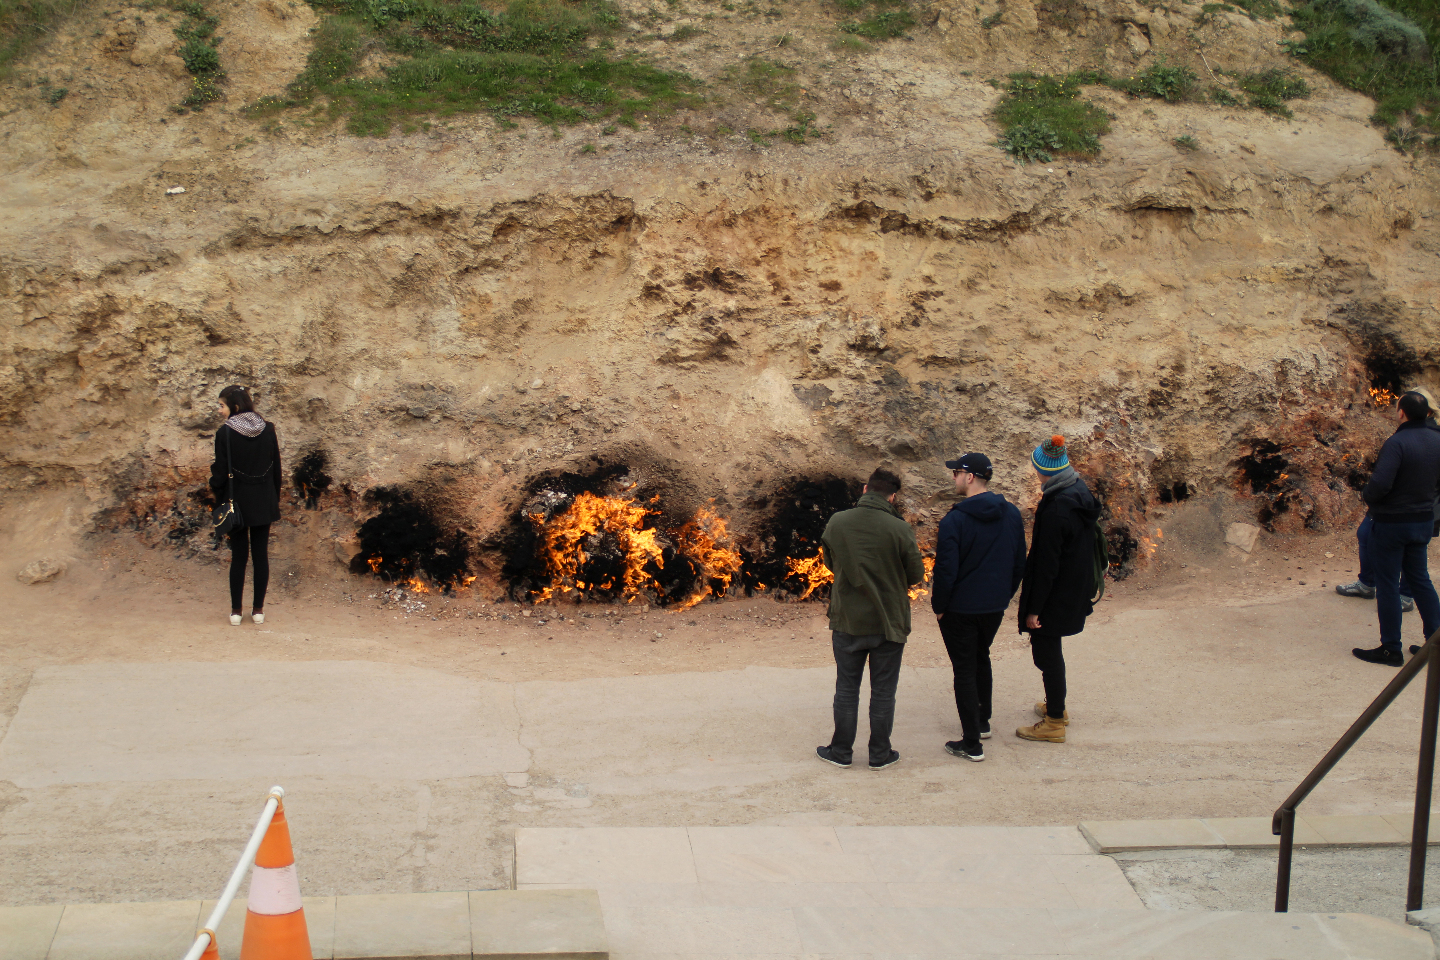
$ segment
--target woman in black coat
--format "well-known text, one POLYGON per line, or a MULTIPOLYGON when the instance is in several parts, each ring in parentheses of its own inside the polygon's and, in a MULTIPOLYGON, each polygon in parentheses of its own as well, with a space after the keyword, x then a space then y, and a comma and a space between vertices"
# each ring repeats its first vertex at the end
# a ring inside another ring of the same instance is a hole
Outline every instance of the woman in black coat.
POLYGON ((279 496, 281 485, 281 465, 276 427, 256 414, 248 390, 240 386, 229 386, 220 393, 220 411, 227 419, 215 434, 215 454, 209 485, 221 502, 231 499, 230 489, 233 483, 233 502, 241 522, 229 535, 232 557, 229 576, 232 609, 229 623, 239 625, 242 620, 242 600, 247 556, 253 560, 254 578, 252 619, 257 625, 264 622, 264 602, 269 578, 268 549, 270 525, 279 519, 279 496))

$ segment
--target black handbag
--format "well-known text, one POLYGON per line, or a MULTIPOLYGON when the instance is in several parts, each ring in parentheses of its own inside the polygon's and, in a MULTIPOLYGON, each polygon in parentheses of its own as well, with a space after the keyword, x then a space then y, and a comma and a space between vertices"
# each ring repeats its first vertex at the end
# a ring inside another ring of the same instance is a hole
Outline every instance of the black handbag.
POLYGON ((226 536, 236 529, 244 525, 243 520, 235 504, 234 496, 233 467, 233 460, 231 452, 229 427, 226 427, 227 477, 227 500, 218 505, 212 513, 212 522, 215 533, 219 536, 226 536))

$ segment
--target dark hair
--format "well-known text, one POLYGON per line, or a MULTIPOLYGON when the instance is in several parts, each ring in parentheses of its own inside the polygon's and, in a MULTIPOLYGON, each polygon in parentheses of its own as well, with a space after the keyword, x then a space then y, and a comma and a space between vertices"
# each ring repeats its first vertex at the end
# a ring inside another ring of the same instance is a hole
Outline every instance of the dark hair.
POLYGON ((254 408, 252 400, 245 387, 238 385, 234 385, 224 388, 218 396, 230 409, 232 415, 248 412, 253 412, 254 408))
POLYGON ((867 484, 869 491, 886 496, 900 492, 901 486, 901 480, 895 473, 882 467, 875 470, 868 479, 867 484))
POLYGON ((1402 395, 1399 401, 1399 407, 1408 421, 1423 421, 1431 412, 1427 399, 1420 393, 1412 391, 1402 395))

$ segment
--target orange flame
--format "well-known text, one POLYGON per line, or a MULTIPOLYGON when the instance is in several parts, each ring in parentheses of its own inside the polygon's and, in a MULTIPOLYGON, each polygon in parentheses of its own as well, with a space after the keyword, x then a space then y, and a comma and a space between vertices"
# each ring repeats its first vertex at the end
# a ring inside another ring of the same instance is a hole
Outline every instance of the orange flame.
POLYGON ((914 600, 930 594, 928 585, 931 581, 935 561, 934 557, 923 557, 925 576, 921 583, 910 587, 908 591, 909 599, 914 600))
POLYGON ((431 592, 430 587, 423 581, 417 577, 412 577, 402 583, 405 588, 417 594, 427 594, 431 592))
POLYGON ((700 567, 701 585, 677 607, 682 610, 694 606, 708 596, 724 596, 741 570, 742 560, 740 553, 730 542, 725 519, 706 508, 701 508, 692 519, 677 531, 674 536, 676 549, 700 567))
POLYGON ((1395 403, 1400 396, 1386 388, 1381 388, 1371 387, 1369 391, 1373 404, 1378 408, 1387 408, 1395 403))
POLYGON ((531 599, 538 604, 558 594, 567 594, 590 589, 619 590, 625 602, 634 602, 646 586, 659 586, 643 568, 652 560, 658 565, 662 564, 662 547, 658 541, 658 530, 644 528, 645 518, 657 512, 629 498, 599 496, 587 492, 577 495, 567 510, 548 519, 540 514, 530 514, 530 519, 541 528, 541 550, 551 585, 534 593, 531 599), (587 583, 576 580, 579 572, 588 559, 587 542, 601 534, 610 534, 623 553, 623 582, 618 584, 609 579, 600 583, 587 583))
POLYGON ((786 562, 789 574, 799 577, 804 585, 803 592, 795 599, 804 601, 819 587, 833 583, 834 575, 824 563, 820 554, 807 558, 787 558, 786 562))

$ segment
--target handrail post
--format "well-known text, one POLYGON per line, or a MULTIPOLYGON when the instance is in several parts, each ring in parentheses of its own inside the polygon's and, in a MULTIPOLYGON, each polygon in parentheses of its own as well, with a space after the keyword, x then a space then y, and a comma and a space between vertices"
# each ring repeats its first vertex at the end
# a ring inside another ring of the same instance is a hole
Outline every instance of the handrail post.
POLYGON ((1294 809, 1287 808, 1281 811, 1281 825, 1275 906, 1275 913, 1288 912, 1295 819, 1296 815, 1294 809))
POLYGON ((1440 711, 1440 670, 1436 666, 1432 636, 1416 656, 1428 656, 1426 684, 1416 788, 1416 800, 1412 824, 1411 853, 1406 912, 1422 909, 1424 882, 1437 738, 1437 715, 1440 711))
POLYGON ((257 824, 205 926, 197 935, 183 960, 198 960, 214 939, 214 932, 227 912, 237 893, 247 871, 251 867, 279 804, 286 794, 283 788, 277 785, 271 788, 257 824))

